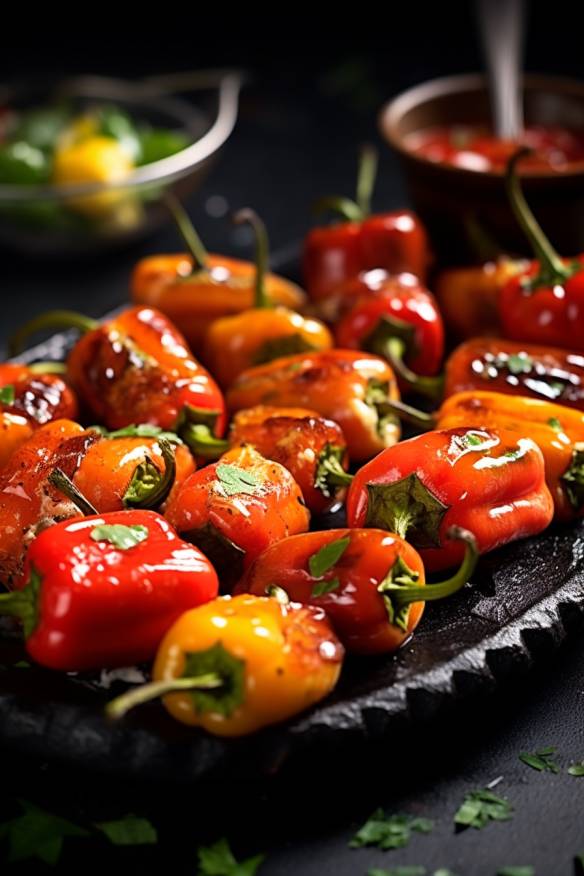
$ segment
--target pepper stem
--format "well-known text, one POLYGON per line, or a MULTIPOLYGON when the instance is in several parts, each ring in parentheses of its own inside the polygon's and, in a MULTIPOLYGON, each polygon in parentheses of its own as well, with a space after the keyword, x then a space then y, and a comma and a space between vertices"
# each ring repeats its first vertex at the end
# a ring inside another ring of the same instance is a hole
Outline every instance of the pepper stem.
POLYGON ((332 497, 336 494, 337 489, 349 486, 353 479, 353 476, 344 470, 342 466, 341 459, 344 453, 344 448, 337 447, 327 444, 319 456, 314 479, 314 486, 322 492, 325 496, 332 497))
POLYGON ((218 673, 210 672, 196 677, 176 678, 165 681, 157 681, 146 684, 121 695, 110 702, 106 707, 106 714, 108 718, 115 720, 122 718, 128 711, 142 704, 174 692, 200 690, 212 690, 222 686, 225 682, 218 673))
POLYGON ((179 232, 193 261, 193 274, 197 271, 205 269, 208 261, 208 254, 205 247, 197 233, 186 211, 178 199, 170 192, 165 192, 164 199, 165 204, 172 216, 179 232))
POLYGON ((165 500, 175 481, 176 472, 175 448, 166 438, 157 438, 163 460, 164 470, 161 477, 159 470, 154 466, 157 476, 157 481, 150 490, 142 484, 142 490, 140 487, 141 477, 146 467, 144 463, 138 465, 131 482, 123 498, 123 505, 134 508, 151 509, 157 507, 165 500))
POLYGON ((188 446, 193 454, 210 460, 216 459, 229 450, 230 444, 227 439, 221 439, 214 436, 209 426, 205 424, 186 423, 180 430, 180 437, 188 446))
POLYGON ((378 153, 376 148, 371 144, 365 144, 360 151, 355 201, 361 213, 361 218, 364 219, 371 214, 371 201, 377 175, 378 159, 378 153))
POLYGON ((389 362, 400 379, 409 388, 436 403, 443 395, 444 389, 444 375, 439 375, 434 377, 418 375, 405 364, 404 358, 406 351, 406 347, 402 338, 389 338, 386 342, 383 356, 389 362))
POLYGON ((85 334, 99 327, 99 322, 92 318, 76 312, 62 309, 46 312, 26 323, 11 336, 8 343, 10 356, 14 356, 22 352, 29 337, 34 333, 48 329, 57 329, 62 330, 74 328, 85 334))
POLYGON ((505 179, 507 194, 513 213, 529 242, 540 265, 539 274, 530 281, 531 288, 552 285, 563 282, 573 274, 575 269, 569 267, 563 264, 562 260, 545 235, 527 202, 521 188, 516 168, 521 159, 533 151, 528 148, 522 148, 513 155, 507 165, 505 179))
POLYGON ((66 374, 66 364, 62 362, 50 361, 42 361, 33 363, 26 366, 31 373, 40 375, 49 374, 66 374))
POLYGON ((68 476, 59 468, 56 468, 49 474, 48 479, 52 486, 56 488, 78 507, 85 516, 98 515, 98 511, 83 495, 68 476))
POLYGON ((249 208, 245 208, 238 211, 233 218, 234 224, 249 224, 253 229, 256 247, 255 262, 256 267, 254 307, 259 309, 271 306, 271 302, 267 294, 265 280, 268 267, 269 253, 269 241, 266 226, 255 211, 249 208))
POLYGON ((376 403, 377 410, 380 416, 391 414, 395 414, 402 420, 424 431, 435 429, 437 422, 437 417, 435 413, 427 413, 397 400, 388 399, 382 402, 376 403))

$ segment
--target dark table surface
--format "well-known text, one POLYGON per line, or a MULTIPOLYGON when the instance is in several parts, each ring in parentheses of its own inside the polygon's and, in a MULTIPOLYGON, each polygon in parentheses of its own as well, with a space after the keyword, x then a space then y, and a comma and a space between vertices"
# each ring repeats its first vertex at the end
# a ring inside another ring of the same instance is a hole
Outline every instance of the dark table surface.
MULTIPOLYGON (((183 873, 196 873, 196 846, 227 836, 239 855, 267 852, 261 875, 365 874, 369 868, 414 864, 426 866, 429 873, 446 866, 459 876, 493 876, 504 866, 532 864, 538 876, 566 876, 574 872, 573 856, 584 849, 584 780, 567 775, 565 767, 584 758, 584 650, 579 633, 511 688, 450 712, 430 724, 412 730, 356 763, 344 758, 332 775, 315 769, 310 779, 295 780, 291 775, 257 785, 218 785, 201 789, 148 786, 72 770, 61 764, 37 762, 21 752, 0 750, 0 817, 14 813, 16 798, 25 798, 79 821, 107 820, 130 811, 150 817, 159 829, 160 843, 155 850, 120 849, 114 852, 93 841, 68 840, 62 862, 93 873, 115 863, 149 872, 178 865, 183 873), (430 817, 437 823, 430 836, 415 835, 407 849, 385 853, 375 850, 348 850, 348 839, 376 807, 430 817), (515 813, 511 821, 460 833, 454 832, 453 815, 466 793, 500 778, 495 792, 510 799, 515 813), (534 772, 518 760, 519 753, 548 746, 556 745, 560 774, 534 772)), ((269 224, 273 254, 279 262, 300 239, 310 219, 309 206, 314 197, 327 192, 351 193, 357 145, 377 136, 372 112, 348 111, 332 98, 272 94, 265 88, 247 94, 240 125, 201 192, 188 206, 209 248, 244 255, 248 247, 226 220, 208 215, 209 197, 221 195, 230 211, 248 204, 256 208, 269 224)), ((126 300, 130 268, 141 254, 178 248, 176 235, 170 229, 127 252, 79 263, 49 263, 4 256, 2 278, 2 342, 20 322, 48 307, 71 307, 98 315, 126 300)), ((375 202, 378 207, 400 206, 406 199, 395 160, 384 150, 375 202)))

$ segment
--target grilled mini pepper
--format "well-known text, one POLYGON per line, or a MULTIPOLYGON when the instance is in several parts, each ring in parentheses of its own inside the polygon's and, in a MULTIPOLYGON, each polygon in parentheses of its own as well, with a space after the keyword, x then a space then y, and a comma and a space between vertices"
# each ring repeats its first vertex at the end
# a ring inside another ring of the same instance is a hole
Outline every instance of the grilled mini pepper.
POLYGON ((27 652, 35 662, 49 668, 68 671, 121 667, 152 659, 164 634, 184 612, 215 598, 218 590, 217 576, 209 561, 194 547, 179 539, 164 518, 151 511, 136 510, 119 512, 59 523, 37 536, 28 551, 22 585, 16 592, 0 595, 0 614, 15 615, 23 620, 27 652))
POLYGON ((300 354, 283 358, 249 369, 241 374, 227 393, 228 406, 233 412, 263 404, 281 407, 300 406, 313 410, 339 424, 345 437, 350 457, 353 461, 365 461, 399 439, 399 428, 396 417, 386 410, 386 401, 398 399, 399 395, 393 370, 386 361, 376 356, 354 351, 333 349, 316 353, 300 354))
POLYGON ((265 227, 253 211, 244 209, 234 217, 237 222, 249 221, 255 229, 257 250, 254 307, 239 314, 224 317, 216 320, 210 325, 205 338, 203 359, 219 383, 224 389, 229 387, 241 372, 254 365, 263 363, 282 356, 305 351, 327 349, 332 346, 332 337, 325 325, 318 320, 302 316, 298 312, 282 306, 273 307, 267 295, 265 277, 268 260, 268 242, 265 227))
POLYGON ((373 654, 394 652, 409 638, 421 619, 425 602, 446 597, 463 587, 473 573, 477 555, 474 537, 461 529, 448 534, 461 540, 467 545, 466 557, 459 571, 450 580, 426 586, 423 561, 415 549, 398 536, 376 529, 343 529, 309 533, 288 538, 269 548, 256 560, 237 587, 237 591, 263 595, 275 586, 281 588, 293 601, 321 607, 326 613, 343 645, 349 653, 373 654))
POLYGON ((518 438, 527 435, 537 443, 543 453, 547 484, 554 501, 556 520, 568 521, 584 514, 584 413, 566 407, 537 399, 492 392, 474 390, 458 393, 448 398, 434 414, 429 414, 399 403, 390 403, 394 410, 399 409, 403 419, 422 429, 447 429, 466 426, 481 429, 498 429, 513 434, 518 438))
POLYGON ((316 412, 300 408, 281 408, 262 405, 241 411, 233 418, 229 438, 231 446, 251 445, 266 458, 276 461, 288 469, 300 487, 307 506, 312 513, 323 513, 340 500, 353 477, 347 473, 348 457, 345 438, 340 427, 333 421, 320 416, 316 412))
POLYGON ((333 689, 339 677, 344 652, 321 609, 291 604, 281 604, 277 599, 245 595, 233 598, 221 598, 184 614, 167 633, 158 651, 153 671, 154 682, 111 701, 107 711, 110 717, 119 718, 131 708, 145 701, 162 696, 165 709, 181 723, 203 728, 215 735, 229 737, 244 735, 289 718, 315 704, 333 689))
POLYGON ((537 261, 532 262, 527 269, 511 279, 502 289, 499 300, 499 312, 504 334, 511 339, 584 351, 584 264, 583 257, 570 261, 561 258, 550 244, 530 209, 522 193, 516 171, 517 162, 530 150, 521 150, 509 161, 506 177, 508 196, 515 215, 534 251, 537 261))
POLYGON ((502 255, 495 261, 489 261, 479 266, 448 268, 437 275, 434 288, 442 316, 449 332, 457 339, 464 339, 486 334, 498 334, 501 330, 498 307, 499 297, 502 289, 509 280, 525 270, 527 262, 523 260, 513 260, 502 255))
POLYGON ((444 395, 449 396, 459 392, 477 389, 501 392, 506 394, 527 396, 555 402, 584 411, 584 354, 555 348, 522 343, 505 339, 488 337, 469 340, 455 349, 446 362, 444 395))
POLYGON ((441 317, 432 294, 422 286, 414 275, 406 273, 392 276, 381 270, 374 270, 358 276, 344 287, 353 305, 336 326, 335 337, 339 347, 369 351, 385 358, 391 363, 399 378, 402 374, 408 385, 413 379, 419 390, 423 388, 423 378, 435 374, 439 370, 444 352, 444 330, 441 317))
POLYGON ((286 536, 307 530, 310 517, 299 487, 289 472, 279 463, 267 460, 250 446, 230 450, 216 463, 207 466, 191 475, 172 495, 166 505, 165 516, 182 537, 197 545, 214 564, 223 583, 227 585, 234 583, 251 562, 270 544, 286 536))
MULTIPOLYGON (((253 307, 256 269, 253 263, 223 256, 207 254, 190 223, 186 214, 178 204, 174 204, 173 209, 188 250, 188 254, 150 256, 137 263, 131 278, 131 295, 134 302, 155 307, 165 313, 180 329, 196 352, 200 352, 208 327, 218 318, 239 313, 253 307)), ((293 283, 270 272, 265 279, 267 297, 271 302, 295 309, 301 308, 306 298, 301 289, 293 283)))
POLYGON ((41 316, 24 327, 15 338, 18 345, 29 333, 52 325, 73 326, 85 332, 70 352, 67 362, 67 372, 69 379, 93 417, 108 428, 115 430, 137 423, 148 423, 179 434, 196 454, 204 455, 213 445, 214 437, 223 434, 226 416, 223 396, 211 376, 192 356, 182 335, 162 313, 147 307, 133 307, 101 324, 87 317, 66 311, 56 311, 41 316))
POLYGON ((345 220, 327 227, 314 228, 305 238, 303 260, 303 273, 305 286, 312 300, 319 305, 336 292, 336 288, 361 272, 381 267, 392 273, 412 272, 424 282, 429 262, 427 235, 419 219, 412 211, 403 210, 371 216, 370 205, 376 170, 377 156, 373 150, 366 148, 361 157, 355 202, 345 198, 325 198, 316 206, 321 210, 333 210, 345 220))
POLYGON ((545 481, 544 463, 541 451, 532 439, 501 431, 461 427, 433 431, 402 442, 380 454, 357 472, 347 497, 347 520, 351 527, 368 527, 396 532, 419 550, 426 567, 432 571, 447 568, 461 562, 463 550, 461 543, 452 539, 449 531, 452 526, 462 527, 474 534, 480 554, 485 553, 516 539, 539 533, 550 523, 553 516, 553 501, 545 481))

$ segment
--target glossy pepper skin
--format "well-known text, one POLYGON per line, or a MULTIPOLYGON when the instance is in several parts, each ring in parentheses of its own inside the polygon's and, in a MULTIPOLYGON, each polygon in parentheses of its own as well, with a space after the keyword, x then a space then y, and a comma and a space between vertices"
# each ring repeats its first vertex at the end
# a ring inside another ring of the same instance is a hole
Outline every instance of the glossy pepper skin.
POLYGON ((516 170, 517 163, 527 152, 521 149, 509 162, 506 178, 509 201, 517 219, 533 248, 537 261, 532 262, 527 269, 514 277, 502 288, 499 300, 499 313, 504 335, 514 340, 561 347, 584 352, 584 256, 571 261, 560 258, 543 233, 528 205, 521 190, 516 170))
POLYGON ((335 327, 335 336, 338 347, 370 351, 387 359, 394 365, 399 377, 399 367, 403 359, 406 366, 418 375, 434 376, 440 367, 444 353, 444 327, 435 299, 413 274, 404 273, 393 277, 380 269, 362 274, 352 280, 345 288, 348 292, 347 299, 354 302, 335 327))
POLYGON ((503 288, 510 279, 520 274, 527 265, 527 261, 510 259, 504 255, 494 261, 490 261, 478 266, 448 268, 437 275, 434 288, 437 301, 447 329, 454 338, 461 340, 481 335, 500 334, 501 328, 499 313, 499 297, 503 288))
POLYGON ((459 427, 432 431, 405 441, 385 451, 357 472, 347 497, 347 519, 350 526, 380 528, 400 534, 419 550, 427 570, 442 570, 461 562, 461 544, 448 537, 450 526, 463 527, 474 535, 481 555, 513 540, 542 532, 553 518, 553 500, 546 485, 543 455, 532 439, 492 429, 459 427))
POLYGON ((91 430, 85 430, 78 424, 68 420, 57 420, 38 428, 26 442, 14 452, 7 467, 0 473, 0 581, 7 585, 13 585, 21 573, 26 549, 36 534, 48 525, 78 515, 78 508, 47 480, 55 467, 59 467, 68 477, 72 477, 89 447, 99 439, 99 434, 91 430))
POLYGON ((424 599, 436 598, 440 586, 440 598, 460 588, 470 576, 474 567, 474 545, 471 549, 468 565, 447 586, 432 585, 425 589, 425 572, 421 557, 413 547, 397 535, 374 529, 339 529, 293 536, 269 548, 256 560, 237 587, 237 591, 263 595, 275 585, 283 590, 293 601, 320 607, 325 611, 336 633, 348 653, 365 654, 393 653, 409 638, 421 619, 424 609, 424 599), (335 560, 322 574, 312 563, 326 551, 336 548, 335 560))
POLYGON ((289 472, 279 463, 267 460, 250 446, 230 450, 216 463, 207 466, 191 475, 172 495, 166 506, 165 516, 182 537, 195 544, 212 560, 224 584, 233 584, 249 564, 270 544, 286 536, 308 530, 310 516, 299 487, 289 472))
POLYGON ((203 359, 221 386, 226 390, 240 374, 249 367, 283 356, 304 351, 328 349, 333 346, 331 335, 327 327, 318 320, 303 316, 294 310, 281 306, 272 306, 267 292, 266 275, 269 245, 265 226, 253 211, 246 209, 235 215, 236 223, 249 222, 254 229, 256 236, 256 269, 254 306, 238 314, 217 319, 209 327, 205 337, 203 359))
POLYGON ((179 722, 194 727, 202 727, 213 735, 231 737, 247 735, 269 725, 286 720, 318 702, 334 688, 339 676, 343 658, 343 650, 321 609, 293 604, 282 604, 276 599, 246 595, 224 597, 185 613, 170 629, 160 645, 153 668, 153 683, 111 702, 107 710, 110 717, 120 717, 132 706, 162 694, 164 708, 179 722))
POLYGON ((319 416, 316 412, 300 408, 280 408, 262 405, 249 409, 245 409, 236 414, 232 422, 229 439, 232 446, 245 445, 253 446, 260 454, 283 465, 292 475, 298 484, 307 506, 312 513, 322 514, 343 498, 347 486, 352 478, 345 472, 348 467, 348 456, 345 439, 341 429, 335 421, 319 416))
POLYGON ((234 412, 259 405, 275 405, 279 407, 300 406, 313 410, 339 424, 345 437, 350 457, 353 461, 365 461, 399 439, 399 427, 394 416, 386 412, 386 401, 398 399, 399 395, 394 373, 389 364, 378 356, 347 350, 334 349, 329 351, 285 357, 243 372, 227 393, 228 407, 234 412))
POLYGON ((540 399, 584 411, 584 354, 556 348, 523 343, 500 338, 487 337, 470 339, 455 349, 447 360, 445 371, 444 395, 448 397, 459 392, 474 390, 485 390, 540 399))
POLYGON ((357 197, 355 202, 342 198, 325 198, 318 206, 336 211, 345 220, 329 226, 315 228, 308 233, 304 242, 303 265, 304 284, 312 301, 319 307, 331 296, 335 296, 337 288, 361 272, 381 267, 391 273, 411 272, 424 281, 430 259, 426 232, 417 216, 407 209, 371 216, 370 203, 376 168, 376 156, 369 147, 362 154, 357 185, 357 197))
POLYGON ((153 658, 161 640, 169 628, 184 612, 215 598, 218 591, 217 575, 209 562, 195 547, 180 540, 164 518, 151 511, 135 510, 88 517, 60 523, 38 535, 28 551, 22 585, 17 592, 0 596, 0 613, 15 614, 23 619, 27 651, 34 661, 53 670, 74 671, 127 666, 153 658), (140 541, 124 548, 106 535, 110 526, 139 534, 140 541))
MULTIPOLYGON (((138 262, 131 277, 131 298, 136 304, 154 307, 166 314, 179 328, 195 352, 202 352, 205 337, 210 326, 215 320, 240 313, 254 306, 256 271, 254 263, 224 256, 208 254, 195 232, 185 211, 175 202, 169 202, 179 230, 189 251, 188 254, 159 255, 147 257, 138 262)), ((267 273, 265 279, 266 296, 270 302, 295 310, 300 309, 305 302, 306 295, 297 285, 275 274, 267 273)))

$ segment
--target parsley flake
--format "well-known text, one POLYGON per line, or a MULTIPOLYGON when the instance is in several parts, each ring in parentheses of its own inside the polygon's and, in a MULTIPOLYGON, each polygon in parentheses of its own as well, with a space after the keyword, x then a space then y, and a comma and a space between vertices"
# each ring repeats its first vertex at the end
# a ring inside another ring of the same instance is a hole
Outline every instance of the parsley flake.
POLYGON ((497 796, 487 789, 481 789, 468 793, 454 816, 454 822, 456 826, 462 829, 469 827, 482 830, 490 821, 506 821, 512 819, 513 811, 511 804, 504 799, 497 796))
POLYGON ((367 876, 426 876, 427 871, 424 866, 408 865, 387 869, 375 868, 369 869, 367 876))
POLYGON ((15 398, 15 389, 13 385, 7 385, 0 388, 0 404, 13 405, 15 398))
POLYGON ((331 592, 333 592, 339 588, 340 584, 340 580, 336 577, 334 578, 315 582, 312 589, 311 596, 316 598, 331 592))
POLYGON ((552 417, 548 419, 547 424, 555 430, 559 432, 563 430, 562 425, 560 421, 557 417, 552 417))
POLYGON ((515 375, 523 373, 529 373, 533 367, 533 360, 527 353, 520 353, 518 354, 513 354, 508 357, 506 364, 510 373, 515 375))
POLYGON ((8 861, 12 863, 36 858, 51 866, 56 865, 60 858, 65 837, 84 837, 88 835, 87 831, 65 819, 54 815, 26 801, 19 801, 24 813, 17 817, 0 825, 0 839, 6 839, 9 847, 8 861))
POLYGON ((92 529, 90 535, 95 542, 104 541, 108 542, 121 550, 127 550, 137 545, 148 538, 149 532, 146 526, 140 525, 127 526, 122 524, 104 524, 96 526, 92 529))
POLYGON ((313 577, 318 578, 322 577, 326 572, 332 569, 345 552, 350 542, 350 536, 345 537, 331 542, 325 545, 309 558, 308 562, 310 573, 313 577))
POLYGON ((240 493, 252 495, 257 495, 259 489, 262 485, 261 481, 251 472, 234 465, 221 463, 217 465, 216 472, 217 479, 222 490, 226 496, 231 496, 240 493))
POLYGON ((520 761, 531 768, 538 771, 546 771, 554 773, 559 773, 559 767, 552 758, 556 749, 553 747, 547 747, 534 753, 523 752, 519 756, 520 761))
POLYGON ((377 809, 355 835, 349 844, 351 848, 358 848, 366 846, 376 846, 382 850, 395 849, 406 846, 410 840, 412 832, 430 833, 434 826, 432 820, 401 814, 386 816, 382 809, 377 809))
POLYGON ((497 871, 497 876, 534 876, 535 872, 534 867, 530 866, 513 866, 509 867, 505 867, 497 871))
POLYGON ((265 858, 262 854, 249 858, 241 862, 237 861, 232 852, 227 840, 223 838, 211 846, 199 848, 197 852, 198 856, 198 869, 197 876, 254 876, 265 858))
POLYGON ((148 845, 155 844, 158 839, 156 830, 149 820, 132 815, 128 815, 123 818, 107 822, 99 823, 95 825, 99 830, 103 832, 109 841, 116 846, 129 846, 148 845))
POLYGON ((580 777, 584 776, 584 761, 580 761, 582 762, 575 763, 570 766, 567 771, 569 775, 576 777, 580 777))

